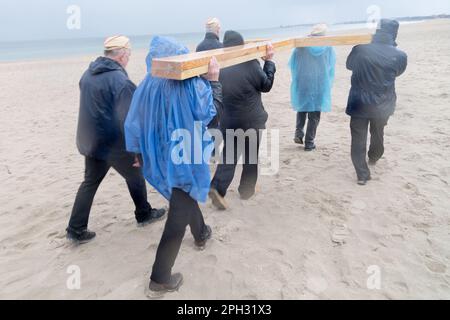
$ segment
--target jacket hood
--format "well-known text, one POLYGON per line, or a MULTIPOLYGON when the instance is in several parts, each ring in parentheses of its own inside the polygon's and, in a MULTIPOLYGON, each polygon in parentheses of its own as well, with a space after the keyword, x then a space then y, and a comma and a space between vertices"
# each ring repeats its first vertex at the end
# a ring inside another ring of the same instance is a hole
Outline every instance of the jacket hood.
POLYGON ((398 35, 399 27, 400 26, 398 22, 399 21, 387 19, 382 19, 379 24, 376 34, 374 36, 373 42, 376 43, 380 43, 389 44, 395 46, 397 46, 396 40, 398 35))
POLYGON ((155 58, 162 58, 180 55, 187 54, 189 53, 189 49, 179 43, 175 40, 167 37, 155 36, 152 40, 150 44, 150 49, 146 59, 147 67, 147 71, 151 74, 152 66, 152 60, 155 58))
POLYGON ((308 47, 307 49, 311 55, 316 57, 321 56, 326 53, 329 48, 330 47, 308 47))
POLYGON ((230 47, 244 45, 244 40, 243 36, 239 33, 235 31, 227 31, 224 36, 224 47, 230 47))
POLYGON ((113 60, 105 57, 100 57, 90 64, 89 69, 90 73, 93 75, 120 70, 121 71, 125 72, 125 70, 120 64, 113 60))

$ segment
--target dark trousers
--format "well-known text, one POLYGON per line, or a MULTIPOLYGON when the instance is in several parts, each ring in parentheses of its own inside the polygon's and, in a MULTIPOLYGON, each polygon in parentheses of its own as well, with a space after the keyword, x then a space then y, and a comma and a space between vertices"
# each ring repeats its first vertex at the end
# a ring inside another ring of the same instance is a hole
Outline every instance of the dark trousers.
POLYGON ((296 134, 296 138, 301 138, 302 140, 305 136, 304 128, 305 128, 307 117, 308 119, 308 124, 306 133, 305 146, 308 147, 312 147, 315 145, 314 142, 316 137, 317 129, 319 125, 321 117, 321 112, 298 112, 297 115, 296 134))
POLYGON ((251 139, 245 137, 245 146, 238 146, 238 138, 234 135, 224 134, 224 147, 222 156, 223 162, 218 167, 211 184, 212 188, 216 189, 221 196, 225 197, 228 190, 233 180, 238 162, 239 159, 245 151, 245 156, 243 159, 243 169, 240 182, 239 193, 246 198, 250 197, 254 194, 258 177, 258 166, 259 150, 261 137, 260 130, 254 129, 251 130, 256 130, 256 146, 251 146, 251 139), (231 163, 227 163, 227 143, 230 139, 234 139, 234 159, 229 159, 231 163))
POLYGON ((186 231, 186 227, 189 225, 192 233, 196 241, 201 241, 206 229, 206 227, 202 213, 197 202, 193 199, 185 192, 179 189, 173 189, 170 204, 168 216, 163 234, 157 252, 155 261, 152 272, 151 279, 157 283, 164 284, 169 282, 172 274, 172 269, 178 254, 186 231))
POLYGON ((94 198, 98 188, 111 167, 115 169, 126 181, 131 196, 136 207, 136 218, 139 219, 147 214, 151 207, 147 200, 147 193, 145 180, 141 168, 133 168, 134 158, 130 153, 122 153, 111 157, 106 161, 85 157, 85 176, 84 181, 81 185, 77 194, 69 224, 68 231, 79 234, 87 229, 89 217, 94 198))
POLYGON ((370 171, 367 162, 366 156, 369 125, 370 125, 370 131, 371 137, 370 142, 370 146, 368 154, 370 160, 376 162, 384 155, 384 129, 388 122, 389 118, 382 118, 368 119, 351 117, 351 131, 352 139, 351 154, 353 163, 359 180, 366 180, 370 178, 370 171))

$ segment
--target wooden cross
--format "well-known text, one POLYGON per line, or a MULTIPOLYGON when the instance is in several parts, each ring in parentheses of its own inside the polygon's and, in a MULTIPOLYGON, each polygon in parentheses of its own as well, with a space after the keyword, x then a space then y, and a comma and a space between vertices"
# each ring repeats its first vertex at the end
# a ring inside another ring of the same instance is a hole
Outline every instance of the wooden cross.
MULTIPOLYGON (((266 56, 268 41, 258 42, 248 41, 245 45, 240 46, 189 54, 157 59, 153 59, 152 64, 152 76, 157 77, 178 80, 184 80, 204 74, 208 72, 209 64, 212 57, 216 57, 221 68, 224 68, 239 64, 266 56)), ((316 36, 312 37, 294 38, 280 40, 276 40, 272 42, 275 51, 288 50, 298 47, 333 46, 367 44, 372 41, 372 34, 359 34, 355 35, 316 36)))

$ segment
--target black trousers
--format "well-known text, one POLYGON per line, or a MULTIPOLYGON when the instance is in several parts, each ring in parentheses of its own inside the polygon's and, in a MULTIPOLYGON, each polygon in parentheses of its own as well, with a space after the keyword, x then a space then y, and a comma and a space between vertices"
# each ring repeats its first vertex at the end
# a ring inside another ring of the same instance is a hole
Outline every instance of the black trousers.
POLYGON ((145 180, 141 168, 133 168, 134 160, 134 156, 124 152, 110 157, 107 161, 85 157, 85 178, 78 191, 69 224, 68 231, 79 234, 87 229, 88 225, 89 217, 94 198, 98 188, 112 166, 126 181, 130 194, 136 207, 136 220, 147 214, 151 207, 147 200, 147 192, 145 180))
POLYGON ((177 257, 186 231, 186 227, 189 225, 192 233, 196 241, 203 241, 202 237, 205 233, 206 227, 202 213, 197 202, 193 199, 185 192, 179 189, 173 189, 170 204, 168 216, 163 234, 157 252, 151 277, 152 280, 160 284, 164 284, 169 282, 172 274, 172 269, 175 263, 177 257))
POLYGON ((314 142, 316 137, 317 129, 319 125, 321 117, 321 112, 298 112, 297 117, 296 132, 295 137, 303 139, 305 137, 305 133, 304 129, 306 124, 307 117, 308 119, 308 124, 306 133, 305 146, 308 147, 314 147, 314 142))
POLYGON ((370 131, 371 137, 370 142, 370 146, 368 154, 369 159, 376 162, 384 155, 384 129, 388 122, 389 118, 378 118, 368 119, 351 117, 351 133, 352 137, 351 156, 359 180, 365 180, 370 178, 370 171, 367 163, 367 159, 366 155, 367 151, 367 145, 369 126, 370 124, 370 131))
POLYGON ((234 177, 239 158, 245 153, 245 157, 243 159, 243 169, 240 182, 239 192, 242 196, 247 198, 252 196, 255 192, 258 176, 258 168, 259 152, 261 136, 260 130, 256 129, 250 129, 255 130, 254 141, 256 141, 256 145, 252 145, 252 139, 246 137, 245 140, 244 146, 239 146, 237 135, 224 134, 224 147, 222 157, 223 163, 219 164, 211 184, 212 188, 216 189, 221 196, 225 197, 234 177), (227 155, 227 142, 234 139, 234 158, 227 155))

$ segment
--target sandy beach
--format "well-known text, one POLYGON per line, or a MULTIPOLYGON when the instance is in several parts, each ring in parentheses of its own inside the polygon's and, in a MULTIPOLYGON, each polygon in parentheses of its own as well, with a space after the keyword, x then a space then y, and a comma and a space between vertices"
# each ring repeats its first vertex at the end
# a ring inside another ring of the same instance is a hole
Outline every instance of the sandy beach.
MULTIPOLYGON (((350 155, 350 119, 345 113, 351 74, 344 66, 351 47, 336 47, 338 61, 333 98, 333 112, 323 115, 317 138, 317 152, 307 153, 293 142, 295 114, 290 105, 290 74, 287 66, 290 52, 278 54, 275 60, 278 67, 274 89, 263 98, 270 117, 267 128, 280 130, 280 170, 275 176, 260 176, 258 195, 248 202, 239 200, 236 180, 228 197, 231 209, 225 212, 217 212, 210 203, 202 206, 207 223, 213 227, 214 236, 204 252, 195 250, 194 241, 188 230, 174 270, 185 275, 185 284, 178 293, 166 295, 164 299, 450 299, 450 20, 438 20, 402 26, 398 41, 399 47, 409 55, 408 71, 397 80, 398 107, 386 130, 386 154, 372 173, 374 180, 365 187, 358 186, 350 155), (377 290, 368 285, 374 270, 379 271, 381 288, 377 290)), ((134 208, 125 183, 116 172, 111 171, 97 193, 90 221, 90 229, 97 232, 96 240, 84 246, 74 246, 65 240, 65 230, 78 187, 83 178, 84 160, 78 153, 75 142, 79 103, 78 81, 94 55, 74 58, 0 64, 0 299, 146 299, 145 290, 165 222, 138 229, 134 217, 134 208), (81 290, 68 290, 69 266, 79 266, 81 271, 81 290)), ((145 76, 145 51, 135 51, 128 70, 132 80, 138 84, 145 76)), ((154 207, 165 207, 168 203, 149 186, 149 200, 154 207)))

